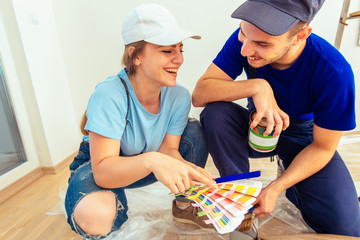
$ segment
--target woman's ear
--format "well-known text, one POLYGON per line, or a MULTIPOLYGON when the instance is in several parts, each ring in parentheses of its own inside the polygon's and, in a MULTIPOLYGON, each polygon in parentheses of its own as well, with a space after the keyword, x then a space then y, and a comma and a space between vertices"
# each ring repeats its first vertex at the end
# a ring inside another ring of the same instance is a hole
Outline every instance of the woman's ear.
POLYGON ((305 27, 296 34, 295 39, 293 43, 293 46, 297 45, 301 43, 307 39, 311 33, 312 31, 312 27, 308 26, 305 27))
POLYGON ((141 63, 140 59, 138 58, 140 57, 136 57, 134 60, 134 64, 135 66, 139 66, 141 63))
POLYGON ((138 56, 134 57, 136 58, 131 58, 131 57, 135 50, 135 47, 134 46, 130 46, 128 52, 130 59, 133 59, 133 64, 137 66, 140 65, 141 62, 138 56))

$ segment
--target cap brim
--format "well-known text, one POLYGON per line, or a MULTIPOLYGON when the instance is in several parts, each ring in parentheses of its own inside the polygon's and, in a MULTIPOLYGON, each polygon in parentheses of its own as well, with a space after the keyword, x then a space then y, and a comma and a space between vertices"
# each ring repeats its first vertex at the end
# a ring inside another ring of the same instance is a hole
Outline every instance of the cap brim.
POLYGON ((276 36, 284 34, 288 31, 299 22, 299 19, 293 17, 267 4, 262 2, 252 1, 247 1, 232 13, 231 17, 244 20, 254 25, 260 29, 264 32, 268 34, 276 36))
POLYGON ((144 41, 158 45, 163 46, 168 46, 176 44, 185 40, 189 38, 197 39, 201 39, 201 36, 197 35, 194 35, 182 29, 178 29, 176 30, 166 31, 146 39, 144 39, 144 41))

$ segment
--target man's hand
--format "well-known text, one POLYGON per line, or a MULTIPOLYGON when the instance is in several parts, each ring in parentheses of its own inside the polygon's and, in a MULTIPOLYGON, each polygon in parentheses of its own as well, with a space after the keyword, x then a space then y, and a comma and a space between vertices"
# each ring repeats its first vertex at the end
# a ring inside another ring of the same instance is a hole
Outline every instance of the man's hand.
POLYGON ((252 96, 257 113, 250 126, 251 130, 255 128, 263 117, 267 119, 267 128, 263 135, 267 136, 275 129, 274 134, 273 132, 273 137, 276 137, 284 130, 289 126, 289 116, 283 111, 279 108, 274 97, 272 89, 270 85, 266 80, 262 79, 251 79, 257 87, 257 89, 252 96))
POLYGON ((281 191, 277 190, 271 182, 267 187, 263 188, 259 195, 258 195, 257 199, 254 203, 255 207, 253 212, 254 212, 257 218, 261 218, 266 216, 272 212, 274 211, 276 204, 278 198, 281 193, 281 191))

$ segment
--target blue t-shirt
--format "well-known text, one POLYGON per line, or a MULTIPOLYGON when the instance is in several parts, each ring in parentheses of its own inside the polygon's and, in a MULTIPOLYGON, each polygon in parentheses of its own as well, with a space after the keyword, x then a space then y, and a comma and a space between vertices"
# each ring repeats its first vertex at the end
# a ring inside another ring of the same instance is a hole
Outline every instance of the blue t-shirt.
MULTIPOLYGON (((354 129, 356 125, 355 118, 355 89, 354 76, 350 65, 340 53, 331 45, 325 40, 312 33, 308 38, 304 49, 300 56, 292 66, 284 70, 278 70, 269 65, 257 69, 257 77, 262 78, 268 81, 272 88, 277 102, 280 108, 293 118, 303 120, 314 120, 314 123, 322 128, 341 131, 354 129)), ((248 70, 249 66, 246 57, 240 55, 242 44, 238 39, 239 28, 229 38, 213 62, 229 76, 234 79, 241 74, 244 69, 249 78, 248 70)))
POLYGON ((181 135, 186 126, 191 104, 191 99, 188 90, 178 84, 173 87, 162 87, 161 92, 161 102, 159 110, 157 114, 150 113, 141 105, 136 96, 135 92, 124 68, 118 75, 109 77, 103 82, 98 84, 90 98, 87 109, 87 116, 88 120, 85 129, 109 138, 121 140, 121 149, 124 154, 129 155, 134 155, 146 152, 157 151, 161 144, 166 133, 174 135, 181 135), (128 86, 130 97, 130 102, 128 120, 129 124, 125 127, 126 124, 125 119, 127 111, 127 97, 125 89, 118 76, 123 78, 128 86))

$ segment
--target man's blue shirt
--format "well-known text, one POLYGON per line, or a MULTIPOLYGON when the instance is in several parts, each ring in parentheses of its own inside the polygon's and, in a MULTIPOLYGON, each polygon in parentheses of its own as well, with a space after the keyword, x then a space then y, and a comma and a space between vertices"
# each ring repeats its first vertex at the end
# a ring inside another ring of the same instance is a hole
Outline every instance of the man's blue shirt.
MULTIPOLYGON (((284 70, 278 70, 269 65, 257 69, 257 77, 267 80, 273 89, 275 97, 280 108, 293 118, 303 120, 313 120, 316 125, 322 128, 341 131, 354 129, 356 125, 355 116, 355 89, 354 76, 350 65, 340 53, 331 45, 325 40, 312 33, 308 38, 304 49, 300 56, 293 65, 284 70)), ((229 38, 213 62, 229 76, 234 79, 241 74, 244 69, 249 77, 248 69, 249 65, 246 58, 241 55, 241 51, 242 43, 238 40, 239 28, 229 38)))

